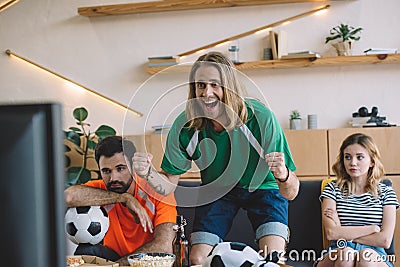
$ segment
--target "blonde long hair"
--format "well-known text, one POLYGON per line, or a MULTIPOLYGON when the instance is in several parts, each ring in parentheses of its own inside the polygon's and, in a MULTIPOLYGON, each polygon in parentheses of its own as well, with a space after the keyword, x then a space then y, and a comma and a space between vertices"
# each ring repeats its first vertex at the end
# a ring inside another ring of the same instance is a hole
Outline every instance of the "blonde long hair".
POLYGON ((195 77, 196 71, 202 66, 206 65, 215 67, 219 72, 221 79, 221 85, 223 89, 223 99, 220 100, 225 104, 225 110, 228 120, 228 125, 225 125, 226 130, 230 130, 245 123, 247 119, 248 113, 244 98, 247 94, 245 87, 240 82, 234 65, 226 56, 219 52, 210 52, 203 55, 198 58, 192 67, 189 76, 189 86, 188 101, 186 105, 186 115, 189 122, 188 127, 192 127, 197 130, 204 129, 210 120, 203 116, 198 106, 197 101, 192 100, 196 98, 195 77))
POLYGON ((346 171, 344 164, 344 151, 349 145, 358 144, 365 148, 367 150, 372 162, 374 163, 372 167, 369 168, 367 176, 367 182, 365 187, 366 191, 370 193, 375 197, 377 197, 379 193, 379 184, 380 180, 384 177, 384 168, 381 159, 380 153, 374 141, 370 136, 360 133, 356 133, 347 137, 343 142, 340 148, 339 154, 332 168, 337 178, 336 184, 344 194, 344 190, 347 189, 347 197, 353 189, 350 176, 346 171))

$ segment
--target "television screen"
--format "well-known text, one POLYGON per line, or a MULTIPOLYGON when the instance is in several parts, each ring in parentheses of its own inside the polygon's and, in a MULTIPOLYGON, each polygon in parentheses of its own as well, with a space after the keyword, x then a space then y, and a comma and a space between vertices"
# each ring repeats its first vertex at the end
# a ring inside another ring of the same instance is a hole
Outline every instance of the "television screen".
POLYGON ((61 118, 61 105, 53 102, 48 104, 6 105, 0 105, 0 165, 1 175, 0 198, 2 217, 0 221, 0 233, 2 245, 1 254, 1 266, 32 267, 61 267, 66 265, 65 256, 65 243, 64 224, 65 204, 63 192, 64 176, 64 155, 63 136, 61 118))

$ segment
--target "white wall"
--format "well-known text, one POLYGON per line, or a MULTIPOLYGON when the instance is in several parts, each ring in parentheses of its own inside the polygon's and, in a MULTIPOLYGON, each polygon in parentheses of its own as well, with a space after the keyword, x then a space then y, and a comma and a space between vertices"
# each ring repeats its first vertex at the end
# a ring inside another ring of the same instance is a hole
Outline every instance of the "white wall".
MULTIPOLYGON (((174 116, 183 108, 182 102, 186 99, 186 74, 159 75, 152 78, 144 71, 148 56, 163 55, 173 55, 313 9, 323 3, 307 3, 171 12, 87 18, 77 14, 77 7, 112 3, 107 1, 79 0, 74 1, 54 0, 23 0, 0 14, 0 51, 11 50, 96 91, 127 104, 145 114, 144 118, 137 118, 130 112, 125 120, 125 111, 87 93, 71 87, 64 82, 4 54, 0 54, 0 103, 56 101, 64 104, 64 128, 73 124, 72 111, 75 107, 84 106, 89 110, 89 120, 94 128, 103 123, 111 125, 124 134, 138 134, 165 120, 172 121, 174 116)), ((311 113, 318 114, 318 128, 331 128, 344 127, 354 111, 364 105, 368 107, 379 106, 380 115, 386 115, 390 122, 400 124, 400 114, 398 104, 400 97, 400 64, 381 65, 337 66, 305 69, 257 70, 244 72, 261 88, 260 94, 250 88, 251 93, 258 97, 264 95, 284 128, 288 128, 289 110, 298 109, 304 117, 311 113)), ((330 1, 331 9, 322 16, 309 16, 277 29, 284 29, 288 35, 288 51, 315 50, 327 56, 335 53, 329 45, 325 45, 324 40, 331 28, 341 22, 364 28, 361 39, 355 46, 354 54, 360 54, 365 49, 371 47, 400 48, 400 36, 398 32, 400 21, 398 14, 400 2, 396 0, 359 0, 355 1, 330 1)), ((244 61, 260 60, 266 36, 254 35, 240 40, 240 58, 244 61)), ((226 51, 228 47, 220 47, 220 51, 226 51)))

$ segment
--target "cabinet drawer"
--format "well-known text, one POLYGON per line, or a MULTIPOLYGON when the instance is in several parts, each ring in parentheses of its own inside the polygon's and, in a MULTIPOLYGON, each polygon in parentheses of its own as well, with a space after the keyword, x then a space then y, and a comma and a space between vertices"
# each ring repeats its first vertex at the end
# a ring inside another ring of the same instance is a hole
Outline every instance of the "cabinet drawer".
POLYGON ((285 134, 297 169, 295 173, 298 177, 305 176, 321 176, 325 177, 329 175, 328 164, 327 130, 318 129, 316 130, 285 130, 285 134))
POLYGON ((328 131, 329 153, 329 166, 330 174, 334 175, 332 171, 331 167, 336 160, 336 158, 339 152, 340 146, 344 139, 351 134, 360 132, 370 136, 374 139, 377 145, 381 155, 385 170, 387 174, 400 174, 400 158, 399 154, 400 148, 400 127, 388 127, 386 128, 382 127, 380 128, 353 128, 331 129, 328 131))

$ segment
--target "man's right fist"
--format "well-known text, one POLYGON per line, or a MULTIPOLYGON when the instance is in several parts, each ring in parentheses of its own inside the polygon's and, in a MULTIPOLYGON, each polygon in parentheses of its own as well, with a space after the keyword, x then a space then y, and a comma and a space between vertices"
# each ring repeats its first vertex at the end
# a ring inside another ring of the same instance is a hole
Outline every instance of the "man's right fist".
POLYGON ((151 168, 151 162, 153 158, 154 157, 150 154, 141 152, 136 152, 133 157, 132 160, 133 171, 143 178, 147 178, 148 175, 151 168))

